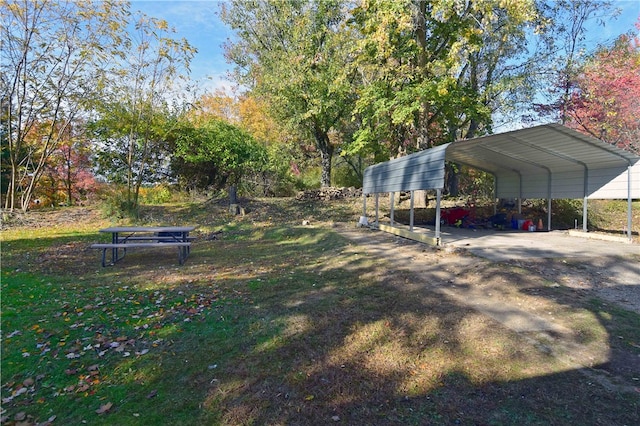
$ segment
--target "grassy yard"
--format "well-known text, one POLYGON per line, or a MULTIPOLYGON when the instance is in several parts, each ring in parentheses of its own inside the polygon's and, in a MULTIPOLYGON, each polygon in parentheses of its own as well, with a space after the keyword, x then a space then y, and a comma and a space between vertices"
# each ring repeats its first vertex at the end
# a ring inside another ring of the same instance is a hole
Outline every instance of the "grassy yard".
MULTIPOLYGON (((142 224, 198 224, 197 239, 184 266, 178 266, 175 250, 131 252, 116 267, 100 268, 99 253, 87 246, 106 237, 96 231, 110 223, 91 210, 76 208, 32 215, 31 222, 2 230, 2 424, 181 425, 294 425, 557 424, 632 425, 640 420, 640 372, 604 383, 597 380, 609 362, 599 360, 592 366, 577 369, 478 312, 421 286, 409 272, 393 271, 393 265, 367 256, 338 232, 336 222, 357 223, 359 202, 299 202, 289 199, 248 201, 246 216, 228 216, 223 205, 210 202, 144 208, 142 224)), ((564 306, 577 319, 585 341, 602 349, 612 359, 637 365, 640 354, 640 317, 593 298, 564 306)), ((559 288, 547 297, 560 304, 567 295, 559 288)), ((462 277, 475 271, 459 270, 462 277)))

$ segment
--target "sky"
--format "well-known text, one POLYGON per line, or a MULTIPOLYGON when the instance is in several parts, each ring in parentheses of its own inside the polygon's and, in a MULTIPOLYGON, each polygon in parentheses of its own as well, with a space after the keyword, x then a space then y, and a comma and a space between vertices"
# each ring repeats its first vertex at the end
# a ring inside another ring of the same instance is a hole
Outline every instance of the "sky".
MULTIPOLYGON (((227 74, 234 67, 226 62, 222 45, 228 39, 233 37, 233 32, 219 20, 220 0, 139 0, 130 2, 132 11, 139 10, 149 16, 165 20, 176 29, 176 38, 186 38, 190 44, 197 48, 198 52, 191 62, 191 78, 199 82, 201 89, 208 91, 213 91, 217 89, 230 89, 234 85, 227 79, 227 74)), ((615 20, 607 23, 605 27, 592 24, 586 41, 595 45, 612 41, 620 34, 625 33, 634 28, 634 24, 640 15, 640 0, 618 0, 613 3, 623 11, 615 20)))
POLYGON ((225 26, 219 19, 219 13, 221 1, 213 0, 144 0, 140 1, 131 1, 131 11, 138 10, 152 17, 166 20, 176 31, 174 38, 184 38, 199 51, 191 61, 191 78, 199 82, 209 91, 213 91, 219 88, 228 89, 234 85, 227 79, 227 74, 233 67, 225 61, 222 44, 233 35, 232 31, 225 26))

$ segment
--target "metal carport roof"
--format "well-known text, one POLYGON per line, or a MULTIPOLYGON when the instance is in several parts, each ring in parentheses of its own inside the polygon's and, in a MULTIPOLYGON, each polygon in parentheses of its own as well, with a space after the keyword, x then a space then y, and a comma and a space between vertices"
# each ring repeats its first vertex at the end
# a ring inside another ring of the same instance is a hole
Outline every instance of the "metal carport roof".
POLYGON ((631 198, 640 198, 640 157, 599 140, 558 124, 546 124, 525 129, 454 142, 368 167, 364 172, 363 192, 367 194, 428 189, 436 189, 439 195, 445 184, 445 162, 450 161, 466 165, 488 172, 495 177, 495 198, 544 198, 549 200, 563 198, 584 199, 586 218, 586 199, 629 199, 629 223, 631 215, 631 198))

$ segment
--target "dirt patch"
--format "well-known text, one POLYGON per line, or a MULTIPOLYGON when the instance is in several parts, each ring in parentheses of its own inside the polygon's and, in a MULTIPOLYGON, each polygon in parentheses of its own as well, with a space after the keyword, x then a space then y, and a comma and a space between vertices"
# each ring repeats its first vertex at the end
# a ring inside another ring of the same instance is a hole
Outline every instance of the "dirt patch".
MULTIPOLYGON (((368 256, 376 256, 389 262, 393 266, 389 273, 399 270, 413 274, 415 278, 412 286, 421 285, 478 311, 518 333, 543 353, 554 356, 571 368, 586 369, 591 378, 609 389, 628 390, 637 389, 637 373, 640 369, 640 357, 628 351, 629 342, 624 342, 622 337, 610 336, 608 344, 602 345, 602 339, 607 339, 607 325, 604 319, 601 326, 593 327, 593 317, 599 313, 588 305, 594 297, 613 302, 640 314, 639 283, 635 282, 628 285, 612 285, 608 271, 616 267, 626 269, 628 276, 623 274, 622 282, 638 273, 636 260, 628 260, 628 264, 619 258, 557 260, 521 261, 502 263, 493 262, 473 256, 460 249, 448 250, 440 249, 372 230, 341 227, 338 232, 365 249, 368 256)), ((606 304, 601 309, 607 311, 606 304)))
POLYGON ((640 256, 630 257, 606 256, 595 258, 583 259, 579 258, 563 259, 537 259, 511 262, 511 264, 525 268, 537 274, 555 286, 559 285, 571 289, 577 294, 581 294, 585 296, 593 296, 616 304, 633 312, 640 313, 640 256))
POLYGON ((100 211, 92 208, 62 208, 64 209, 30 211, 26 213, 18 212, 3 212, 3 219, 0 224, 2 229, 17 228, 45 228, 71 224, 75 223, 80 225, 89 223, 94 224, 102 221, 100 211))

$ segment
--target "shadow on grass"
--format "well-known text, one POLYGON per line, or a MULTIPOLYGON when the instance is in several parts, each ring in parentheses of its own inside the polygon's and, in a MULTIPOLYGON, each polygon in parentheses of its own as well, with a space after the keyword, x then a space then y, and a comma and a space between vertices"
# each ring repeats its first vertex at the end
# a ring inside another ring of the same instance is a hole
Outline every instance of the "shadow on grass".
MULTIPOLYGON (((511 331, 462 304, 425 289, 405 274, 376 275, 368 261, 351 260, 335 268, 324 267, 322 279, 312 289, 268 283, 254 286, 254 293, 265 294, 264 287, 271 287, 273 297, 264 299, 257 309, 268 318, 284 321, 283 329, 267 344, 258 344, 238 362, 225 366, 225 374, 231 374, 231 383, 244 382, 249 388, 227 388, 222 381, 211 392, 209 399, 220 401, 223 424, 327 424, 333 420, 351 424, 487 424, 540 423, 623 424, 634 421, 638 415, 638 398, 630 386, 605 386, 591 378, 593 372, 619 360, 617 351, 608 352, 608 361, 589 367, 574 368, 533 346, 527 338, 511 331), (359 277, 356 283, 331 280, 346 271, 359 277)), ((606 335, 603 344, 616 344, 606 335)), ((583 310, 583 306, 577 303, 570 309, 583 310)))
MULTIPOLYGON (((639 418, 638 393, 631 389, 639 351, 629 344, 639 342, 637 315, 573 295, 570 291, 543 286, 544 278, 528 272, 494 265, 480 267, 462 261, 459 270, 419 244, 406 256, 376 256, 369 247, 352 244, 330 229, 278 225, 246 231, 240 239, 196 242, 185 266, 176 267, 172 252, 133 252, 114 268, 99 268, 96 252, 77 250, 62 262, 33 262, 29 268, 57 276, 53 284, 67 290, 41 290, 23 335, 37 322, 61 335, 51 338, 51 349, 65 341, 67 345, 43 354, 38 362, 13 354, 11 361, 61 381, 45 387, 42 381, 34 387, 29 405, 17 398, 9 408, 12 415, 41 398, 39 419, 44 421, 49 398, 57 391, 63 403, 55 414, 61 423, 89 420, 96 424, 504 424, 633 424, 639 418), (513 291, 561 314, 584 316, 581 339, 602 346, 591 366, 577 366, 555 356, 553 341, 542 347, 531 333, 517 333, 459 300, 436 290, 453 280, 461 295, 479 282, 513 282, 513 291), (91 385, 88 396, 69 388, 92 364, 99 364, 101 382, 91 385), (68 358, 68 346, 77 341, 83 346, 97 345, 78 358, 68 358), (112 401, 115 407, 103 417, 92 414, 104 401, 112 401), (131 357, 115 351, 124 341, 131 357), (68 312, 54 318, 41 316, 55 312, 68 312), (611 368, 627 363, 628 370, 611 368), (411 269, 420 261, 419 273, 411 269)), ((18 299, 29 286, 45 285, 47 276, 21 283, 13 282, 19 275, 3 275, 3 303, 18 299), (7 296, 20 283, 21 290, 7 296)), ((3 385, 20 381, 27 372, 15 365, 1 373, 3 385)), ((26 340, 3 345, 3 354, 34 345, 26 340)), ((52 240, 45 243, 47 250, 70 243, 52 240)))

